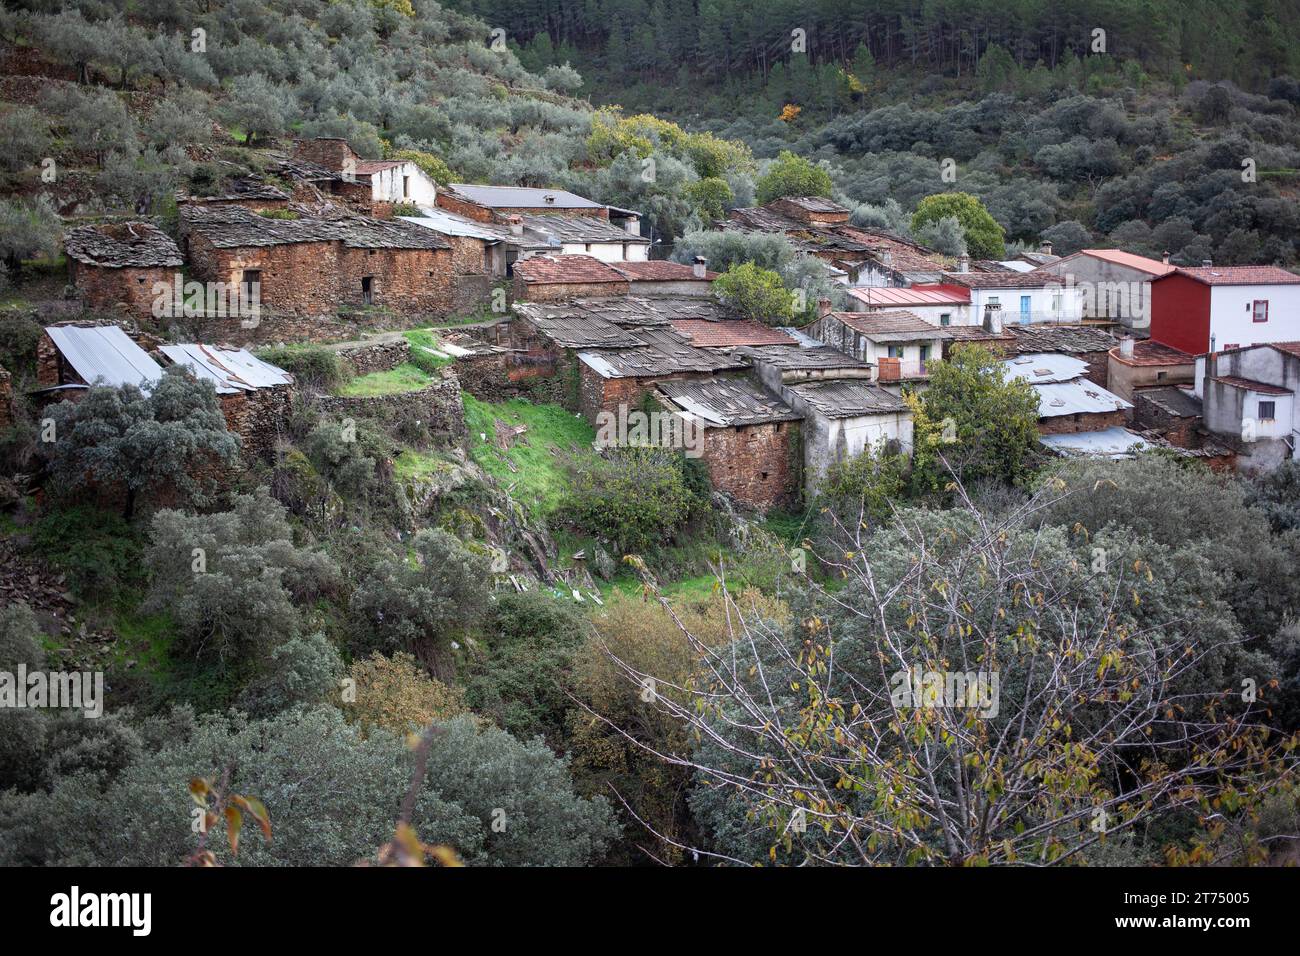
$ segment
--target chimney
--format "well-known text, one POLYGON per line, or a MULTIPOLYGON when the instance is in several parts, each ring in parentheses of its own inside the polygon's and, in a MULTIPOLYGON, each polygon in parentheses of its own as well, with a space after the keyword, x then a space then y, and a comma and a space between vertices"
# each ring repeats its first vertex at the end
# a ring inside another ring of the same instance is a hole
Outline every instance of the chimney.
POLYGON ((639 217, 629 216, 624 220, 624 229, 630 234, 636 236, 640 236, 639 223, 639 217))
POLYGON ((692 266, 693 276, 697 279, 705 279, 706 275, 706 269, 707 261, 705 257, 698 255, 694 257, 692 266))
POLYGON ((1131 337, 1125 337, 1120 339, 1120 355, 1125 358, 1132 359, 1134 355, 1135 340, 1131 337))
POLYGON ((830 298, 826 297, 818 298, 817 307, 817 313, 820 318, 831 313, 832 309, 832 302, 830 298))
POLYGON ((963 254, 958 257, 958 273, 965 273, 969 272, 970 258, 968 254, 963 254))
POLYGON ((892 250, 888 249, 882 249, 880 255, 880 262, 885 269, 892 269, 893 264, 892 259, 892 250))
POLYGON ((1169 264, 1170 260, 1170 253, 1168 250, 1164 250, 1162 258, 1162 262, 1165 264, 1169 264))
POLYGON ((522 219, 518 214, 507 216, 507 220, 511 234, 517 236, 523 236, 523 226, 522 219))
POLYGON ((555 196, 551 194, 547 194, 542 198, 546 204, 550 205, 555 203, 555 196))
POLYGON ((1039 251, 1041 254, 1048 255, 1052 255, 1052 242, 1049 240, 1043 240, 1040 244, 1039 251))
POLYGON ((1202 266, 1205 268, 1211 268, 1213 264, 1212 260, 1208 258, 1202 260, 1202 266))
POLYGON ((1003 330, 1001 305, 989 303, 985 307, 985 312, 983 324, 986 331, 995 335, 1000 335, 1003 330))

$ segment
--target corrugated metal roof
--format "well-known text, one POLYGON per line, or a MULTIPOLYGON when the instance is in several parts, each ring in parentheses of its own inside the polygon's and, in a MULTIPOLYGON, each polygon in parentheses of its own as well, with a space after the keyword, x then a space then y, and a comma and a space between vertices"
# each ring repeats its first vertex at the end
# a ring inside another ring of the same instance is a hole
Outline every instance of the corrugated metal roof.
POLYGON ((1069 457, 1081 456, 1126 457, 1150 447, 1149 443, 1140 436, 1120 426, 1113 426, 1101 430, 1068 434, 1041 435, 1040 442, 1057 453, 1069 457))
POLYGON ((521 214, 525 232, 550 238, 561 243, 616 243, 649 244, 649 240, 612 224, 604 219, 589 215, 521 214))
POLYGON ((1088 369, 1088 363, 1070 356, 1057 353, 1027 353, 1003 361, 1006 379, 1020 378, 1033 383, 1043 383, 1066 382, 1084 375, 1088 369))
POLYGON ((140 386, 151 385, 162 377, 162 368, 117 326, 78 327, 74 326, 55 326, 44 330, 66 360, 83 380, 90 384, 102 383, 112 386, 127 384, 140 386))
POLYGON ((1039 399, 1039 418, 1048 418, 1076 414, 1106 413, 1133 407, 1130 403, 1105 389, 1085 379, 1076 379, 1066 382, 1033 384, 1039 399))
POLYGON ((244 349, 216 345, 183 344, 161 346, 160 351, 175 364, 185 366, 198 378, 212 381, 217 392, 224 394, 292 384, 294 378, 282 369, 260 360, 244 349))
POLYGON ((402 216, 398 218, 415 225, 430 229, 445 235, 478 238, 487 241, 502 241, 508 238, 505 234, 508 230, 495 231, 486 226, 433 207, 421 207, 421 216, 402 216))
POLYGON ((897 308, 911 306, 938 305, 964 305, 970 303, 970 294, 967 288, 948 286, 914 286, 908 287, 858 287, 850 290, 849 294, 869 306, 897 308))
POLYGON ((449 187, 469 199, 484 206, 502 208, 601 208, 601 204, 562 189, 548 189, 507 186, 494 186, 454 183, 449 187))
POLYGON ((578 358, 605 378, 650 377, 688 372, 708 372, 739 369, 746 365, 743 359, 735 358, 722 351, 697 348, 689 344, 678 334, 669 329, 659 328, 642 328, 631 332, 638 340, 636 347, 603 349, 598 352, 585 351, 578 353, 578 358))

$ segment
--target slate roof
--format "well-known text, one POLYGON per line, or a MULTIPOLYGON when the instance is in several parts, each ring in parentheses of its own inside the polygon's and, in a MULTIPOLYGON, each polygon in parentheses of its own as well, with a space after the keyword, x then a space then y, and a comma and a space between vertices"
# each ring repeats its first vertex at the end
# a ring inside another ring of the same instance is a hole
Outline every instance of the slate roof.
POLYGON ((947 328, 933 325, 910 312, 903 310, 893 310, 867 313, 845 312, 833 312, 828 315, 874 342, 902 342, 951 338, 947 328))
POLYGON ((1150 401, 1168 414, 1177 417, 1200 417, 1203 413, 1203 402, 1190 392, 1175 386, 1161 386, 1157 387, 1138 389, 1134 398, 1150 401))
POLYGON ((735 358, 722 351, 697 348, 689 344, 678 334, 668 328, 642 328, 630 332, 639 342, 634 347, 614 348, 578 352, 578 358, 604 378, 650 377, 688 372, 711 372, 744 368, 744 360, 735 358))
POLYGON ((812 213, 849 213, 847 208, 827 198, 815 196, 803 196, 799 197, 783 197, 782 201, 812 213))
POLYGON ((79 226, 66 232, 63 238, 66 253, 70 258, 85 264, 111 268, 145 268, 182 266, 183 261, 176 243, 168 236, 152 224, 141 222, 79 226))
POLYGON ((1300 284, 1300 276, 1276 266, 1244 266, 1178 267, 1177 274, 1186 276, 1204 284, 1215 285, 1300 284))
POLYGON ((239 206, 194 207, 186 205, 181 212, 182 221, 188 231, 196 232, 218 248, 264 247, 297 243, 340 241, 348 248, 429 249, 447 249, 451 246, 435 232, 398 220, 379 220, 347 214, 327 218, 306 216, 296 219, 283 219, 264 216, 239 206))
POLYGON ((628 278, 607 263, 588 255, 572 254, 553 256, 535 256, 515 262, 513 274, 527 283, 563 283, 568 284, 627 283, 628 278))
POLYGON ((812 347, 792 345, 775 345, 758 348, 744 347, 736 349, 735 355, 767 363, 783 371, 807 371, 853 369, 869 369, 869 365, 830 346, 818 345, 812 347))
POLYGON ((109 325, 92 327, 62 326, 49 327, 44 330, 63 357, 87 384, 127 385, 146 386, 156 382, 162 377, 162 369, 141 347, 127 336, 119 326, 109 325))
POLYGON ((276 161, 271 168, 276 174, 292 179, 307 182, 324 182, 342 180, 342 176, 337 172, 315 163, 297 158, 284 158, 276 161))
POLYGON ((1060 277, 1037 270, 1029 272, 1000 271, 996 272, 944 272, 942 278, 943 283, 956 284, 974 289, 1042 288, 1061 285, 1060 277))
POLYGON ((745 346, 797 345, 791 336, 777 329, 749 319, 733 319, 718 321, 688 319, 672 321, 672 328, 686 337, 693 346, 705 348, 732 348, 745 346))
POLYGON ((671 380, 660 383, 656 388, 680 409, 702 419, 708 426, 725 427, 798 420, 802 417, 787 405, 743 377, 720 377, 706 380, 671 380))
POLYGON ((184 203, 212 203, 255 200, 272 201, 284 201, 290 199, 290 195, 277 187, 253 177, 241 177, 226 184, 225 192, 211 196, 180 195, 177 200, 184 203))
POLYGON ((1007 324, 1003 327, 1015 337, 1015 349, 1019 352, 1055 352, 1075 354, 1106 351, 1117 345, 1117 340, 1107 331, 1093 326, 1036 324, 1026 325, 1007 324))
POLYGON ((604 219, 587 215, 531 214, 520 213, 525 231, 555 238, 561 242, 578 243, 618 243, 649 244, 649 240, 612 224, 604 219))
POLYGON ((837 419, 908 411, 906 403, 899 397, 878 386, 854 380, 828 380, 786 386, 824 417, 837 419))

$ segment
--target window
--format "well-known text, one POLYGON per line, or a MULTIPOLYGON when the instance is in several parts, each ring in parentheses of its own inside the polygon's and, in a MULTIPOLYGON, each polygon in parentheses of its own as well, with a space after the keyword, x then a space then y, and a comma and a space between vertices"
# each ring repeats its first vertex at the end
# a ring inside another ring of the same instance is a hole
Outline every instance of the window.
POLYGON ((1258 323, 1263 323, 1268 321, 1268 300, 1254 300, 1252 306, 1252 314, 1253 322, 1258 323))
POLYGON ((252 302, 258 296, 261 282, 262 274, 260 270, 244 270, 241 279, 241 293, 246 302, 252 302))
POLYGON ((948 327, 951 322, 951 313, 940 313, 940 327, 948 327))
POLYGON ((1270 421, 1274 419, 1275 415, 1275 401, 1258 401, 1258 418, 1261 420, 1266 420, 1270 421))
POLYGON ((402 176, 402 194, 403 198, 409 198, 410 194, 409 184, 410 180, 410 176, 402 176))
POLYGON ((901 359, 903 356, 903 347, 901 346, 891 345, 887 347, 887 353, 888 357, 901 359))
POLYGON ((361 281, 362 285, 362 304, 369 305, 373 304, 373 277, 369 276, 364 276, 361 281))

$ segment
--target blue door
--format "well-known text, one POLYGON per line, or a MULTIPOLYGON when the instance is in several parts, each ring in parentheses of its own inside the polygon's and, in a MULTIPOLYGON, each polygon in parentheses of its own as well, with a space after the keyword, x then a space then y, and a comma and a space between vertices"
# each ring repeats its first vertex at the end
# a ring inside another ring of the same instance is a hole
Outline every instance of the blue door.
POLYGON ((1031 296, 1023 294, 1020 298, 1020 320, 1022 324, 1028 324, 1030 321, 1031 305, 1031 296))

